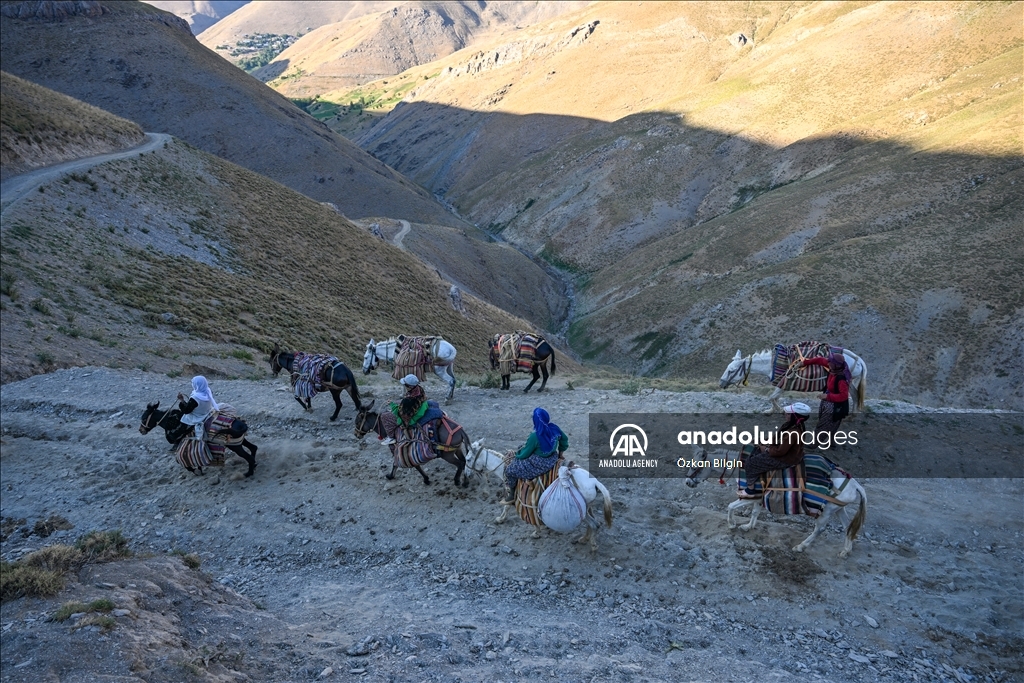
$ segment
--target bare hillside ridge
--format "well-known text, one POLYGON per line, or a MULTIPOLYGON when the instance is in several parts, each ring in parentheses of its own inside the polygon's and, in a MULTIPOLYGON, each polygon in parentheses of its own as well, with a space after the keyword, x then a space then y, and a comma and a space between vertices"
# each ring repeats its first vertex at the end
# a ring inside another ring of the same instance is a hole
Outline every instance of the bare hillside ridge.
MULTIPOLYGON (((320 201, 332 202, 348 216, 385 215, 444 223, 457 222, 429 194, 313 120, 276 93, 217 56, 197 42, 181 19, 143 3, 96 3, 106 11, 97 17, 70 16, 61 21, 13 19, 5 16, 2 26, 2 53, 5 70, 42 85, 77 98, 140 124, 146 130, 171 133, 205 150, 256 171, 320 201), (66 48, 72 41, 77 46, 73 51, 66 48)), ((13 14, 23 4, 4 2, 4 13, 13 14)))
POLYGON ((488 368, 486 340, 497 331, 532 328, 531 324, 466 294, 464 315, 454 311, 448 298, 449 285, 412 256, 358 228, 331 209, 273 181, 176 140, 155 153, 111 162, 46 184, 6 212, 3 221, 2 362, 4 382, 61 367, 95 364, 152 369, 174 375, 199 373, 237 377, 264 376, 267 371, 266 351, 277 341, 287 348, 335 355, 359 373, 366 341, 398 334, 441 334, 458 348, 455 374, 482 373, 488 368))
POLYGON ((0 179, 32 169, 74 159, 132 147, 144 140, 144 133, 135 123, 112 115, 100 109, 34 84, 4 72, 0 72, 0 179))
POLYGON ((194 35, 198 35, 233 12, 248 4, 249 0, 146 0, 147 3, 165 11, 173 13, 187 21, 194 35))
POLYGON ((615 4, 588 8, 488 51, 466 51, 409 74, 438 71, 358 139, 362 146, 453 202, 462 214, 577 275, 580 294, 573 337, 582 356, 641 373, 718 376, 738 346, 747 352, 810 337, 868 350, 875 360, 871 391, 907 390, 917 400, 963 399, 982 404, 1020 396, 1022 372, 1015 360, 997 369, 985 363, 1009 339, 1019 339, 1020 300, 1011 286, 1020 280, 1020 219, 1022 4, 949 4, 753 6, 710 5, 654 3, 635 13, 615 4), (970 234, 992 245, 982 251, 961 240, 970 234), (861 248, 865 240, 890 240, 884 248, 861 248), (706 243, 721 239, 721 250, 707 251, 706 243), (895 263, 894 244, 907 252, 895 263))
MULTIPOLYGON (((303 36, 266 66, 253 72, 256 77, 268 82, 279 92, 293 98, 309 98, 403 72, 411 67, 430 62, 503 33, 512 32, 585 7, 589 2, 409 2, 388 8, 384 11, 322 26, 303 36)), ((208 40, 203 43, 214 47, 208 40)))

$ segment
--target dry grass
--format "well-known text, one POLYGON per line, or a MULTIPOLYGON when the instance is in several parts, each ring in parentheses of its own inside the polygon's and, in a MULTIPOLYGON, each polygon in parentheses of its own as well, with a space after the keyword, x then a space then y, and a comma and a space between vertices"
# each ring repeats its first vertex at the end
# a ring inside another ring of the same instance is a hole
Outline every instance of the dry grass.
POLYGON ((136 360, 179 372, 186 358, 175 359, 184 340, 200 340, 221 346, 224 363, 251 368, 247 372, 259 377, 266 373, 265 353, 279 340, 287 348, 333 353, 351 366, 359 366, 366 341, 398 334, 441 334, 459 349, 456 371, 483 371, 487 367, 486 342, 498 330, 528 328, 533 326, 471 296, 464 297, 467 316, 454 312, 448 299, 448 284, 415 258, 375 238, 326 207, 271 180, 177 142, 152 155, 105 164, 85 177, 55 183, 51 190, 31 197, 5 221, 2 265, 5 277, 29 299, 49 300, 50 316, 14 301, 3 311, 5 376, 68 361, 75 352, 100 354, 110 341, 152 351, 151 360, 136 360), (66 320, 70 315, 75 321, 54 333, 41 326, 46 319, 66 320), (47 365, 25 353, 49 353, 47 365))
POLYGON ((70 159, 113 151, 138 145, 144 138, 144 133, 137 124, 82 102, 4 72, 0 72, 0 167, 5 175, 70 159))

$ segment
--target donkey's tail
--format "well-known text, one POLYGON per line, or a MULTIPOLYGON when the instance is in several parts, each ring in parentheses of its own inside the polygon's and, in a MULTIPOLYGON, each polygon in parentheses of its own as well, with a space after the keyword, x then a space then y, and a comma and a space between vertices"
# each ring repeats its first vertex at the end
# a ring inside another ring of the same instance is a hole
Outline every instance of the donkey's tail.
POLYGON ((846 534, 848 541, 852 542, 857 536, 864 523, 866 515, 866 492, 858 483, 857 491, 859 498, 859 508, 854 518, 850 523, 846 534))
MULTIPOLYGON (((553 347, 551 347, 551 375, 554 376, 556 369, 556 365, 555 361, 556 357, 555 351, 553 347)), ((550 343, 549 346, 550 348, 550 343)))
POLYGON ((857 408, 859 411, 864 409, 866 394, 867 371, 866 366, 862 360, 862 369, 859 378, 857 393, 857 408))
POLYGON ((351 369, 350 370, 347 365, 344 367, 346 374, 346 378, 349 384, 350 390, 350 395, 354 403, 357 410, 361 410, 363 407, 360 398, 357 383, 351 369))

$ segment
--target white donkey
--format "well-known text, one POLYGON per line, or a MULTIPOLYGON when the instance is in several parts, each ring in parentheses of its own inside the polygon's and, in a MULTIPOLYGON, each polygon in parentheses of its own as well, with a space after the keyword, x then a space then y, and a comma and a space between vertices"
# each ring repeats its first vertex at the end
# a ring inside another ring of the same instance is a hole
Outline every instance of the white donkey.
MULTIPOLYGON (((456 347, 443 339, 437 338, 430 349, 433 360, 433 372, 448 385, 449 390, 445 400, 452 400, 456 381, 453 371, 453 366, 457 353, 456 347)), ((391 338, 386 341, 378 342, 371 338, 365 349, 362 369, 365 375, 377 368, 381 361, 393 365, 400 345, 400 340, 391 338)))
MULTIPOLYGON (((574 483, 586 500, 587 510, 585 521, 587 529, 583 536, 576 541, 583 544, 589 541, 592 551, 597 549, 596 536, 595 532, 600 525, 590 509, 590 503, 597 500, 599 492, 603 499, 603 510, 605 522, 609 528, 612 524, 612 503, 610 494, 606 487, 602 484, 586 470, 574 465, 569 471, 574 483)), ((503 454, 483 447, 483 438, 471 444, 467 458, 467 470, 481 477, 485 483, 491 474, 504 483, 504 472, 505 464, 503 454)), ((500 523, 505 521, 509 511, 513 506, 507 504, 495 522, 500 523)), ((533 538, 539 537, 539 531, 535 529, 533 538)))
MULTIPOLYGON (((833 514, 839 511, 844 520, 846 536, 843 550, 839 553, 839 557, 844 558, 851 552, 854 541, 864 523, 866 515, 866 492, 858 482, 837 469, 832 471, 832 480, 833 490, 838 492, 834 498, 835 502, 827 501, 821 514, 816 518, 813 531, 805 540, 792 549, 802 553, 826 527, 833 514), (848 506, 857 502, 857 512, 853 515, 848 506)), ((736 528, 738 524, 734 519, 733 514, 744 508, 751 508, 749 522, 738 527, 744 531, 753 529, 763 505, 763 498, 739 498, 727 506, 727 524, 730 529, 736 528)), ((702 480, 716 474, 719 478, 719 483, 724 484, 727 478, 738 476, 739 469, 730 466, 723 468, 693 467, 685 480, 688 487, 694 487, 702 480)), ((737 462, 740 453, 721 450, 712 451, 709 459, 709 452, 697 446, 694 450, 694 458, 698 463, 709 462, 714 458, 727 463, 737 462)))
MULTIPOLYGON (((724 389, 733 384, 746 384, 747 378, 752 374, 763 375, 771 381, 772 367, 772 349, 766 349, 744 357, 738 350, 720 379, 720 388, 724 389)), ((843 354, 851 374, 850 390, 851 398, 856 396, 856 400, 851 402, 850 413, 854 413, 864 406, 867 376, 866 363, 856 354, 844 348, 843 354)), ((777 386, 769 397, 771 407, 768 412, 781 412, 782 409, 777 400, 784 390, 777 386)))

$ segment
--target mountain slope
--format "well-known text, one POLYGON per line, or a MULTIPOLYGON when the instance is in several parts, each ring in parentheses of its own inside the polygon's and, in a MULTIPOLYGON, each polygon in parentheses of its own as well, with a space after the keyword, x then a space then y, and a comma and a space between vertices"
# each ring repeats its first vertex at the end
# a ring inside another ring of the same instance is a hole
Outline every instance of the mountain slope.
POLYGON ((1019 352, 998 367, 986 362, 1020 334, 1020 206, 1022 10, 1021 3, 719 4, 645 3, 640 8, 609 2, 522 32, 511 42, 461 52, 407 74, 441 73, 417 86, 390 114, 357 138, 362 147, 451 201, 463 215, 576 275, 580 293, 570 340, 585 357, 643 373, 718 376, 733 353, 814 336, 868 352, 875 392, 905 391, 923 401, 962 397, 979 403, 1021 394, 1019 352), (977 251, 964 235, 976 235, 991 251, 977 251))
POLYGON ((210 52, 194 39, 183 20, 141 3, 92 3, 104 12, 96 17, 70 16, 61 21, 9 18, 47 3, 3 3, 2 53, 5 70, 134 121, 150 132, 169 132, 205 150, 270 177, 315 199, 333 203, 348 216, 385 215, 449 224, 456 221, 430 195, 295 108, 290 102, 210 52))
POLYGON ((133 147, 143 141, 144 133, 135 123, 111 115, 104 111, 6 73, 0 71, 0 178, 5 178, 28 170, 69 160, 133 147))
MULTIPOLYGON (((465 315, 455 312, 448 300, 448 285, 415 258, 379 240, 325 206, 257 174, 177 140, 143 156, 104 163, 47 184, 4 212, 3 231, 0 362, 3 382, 61 366, 93 364, 154 369, 173 374, 199 371, 246 377, 265 375, 267 365, 257 354, 278 341, 291 348, 335 354, 358 371, 367 340, 397 334, 442 334, 459 348, 456 372, 482 373, 487 367, 486 340, 497 330, 528 328, 529 324, 471 296, 464 296, 465 315)), ((53 94, 51 100, 63 105, 68 98, 53 94)), ((51 119, 63 120, 51 109, 51 119)))
POLYGON ((408 2, 377 13, 322 26, 305 35, 284 51, 270 64, 253 72, 255 76, 270 83, 277 91, 291 97, 313 97, 402 72, 414 66, 430 62, 503 33, 517 30, 584 7, 588 2, 537 3, 533 2, 463 2, 408 2))
POLYGON ((181 17, 187 21, 194 35, 198 35, 219 21, 247 4, 249 0, 146 0, 148 4, 181 17))

